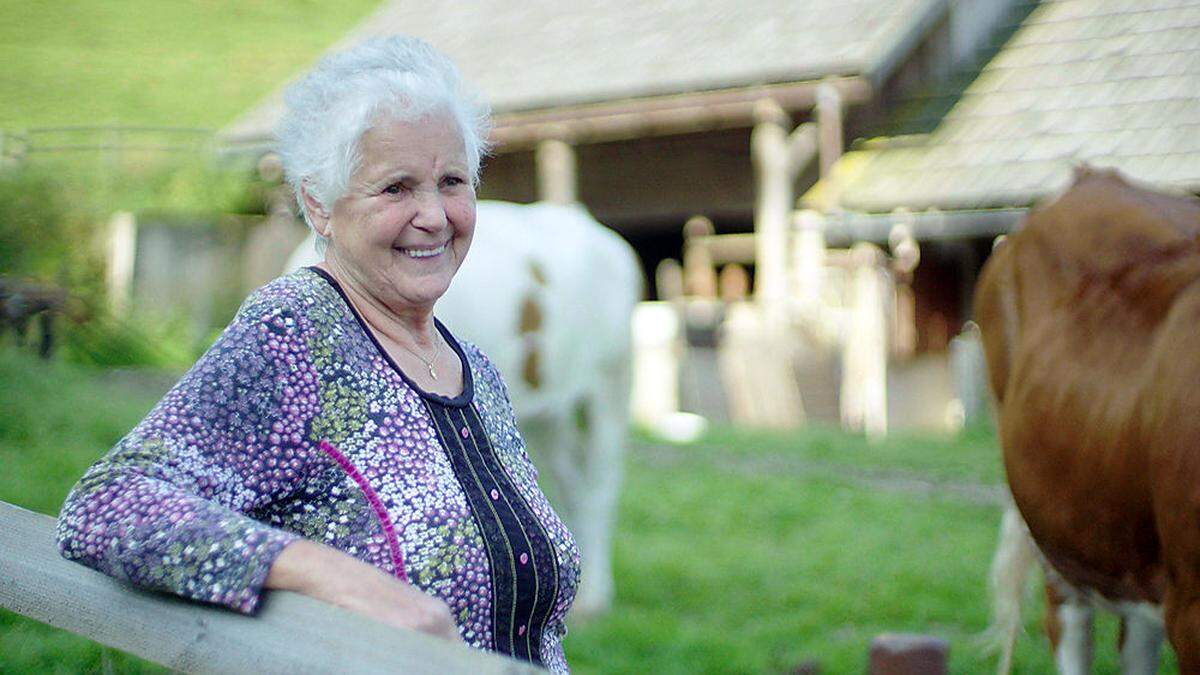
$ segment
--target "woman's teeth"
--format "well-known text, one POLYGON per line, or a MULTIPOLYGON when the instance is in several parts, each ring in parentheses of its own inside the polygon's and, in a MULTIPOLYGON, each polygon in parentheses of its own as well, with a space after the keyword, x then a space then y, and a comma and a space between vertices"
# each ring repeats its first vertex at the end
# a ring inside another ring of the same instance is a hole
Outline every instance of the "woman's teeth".
POLYGON ((440 254, 446 250, 447 246, 448 245, 444 244, 436 248, 428 249, 410 249, 400 248, 399 250, 410 257, 417 258, 421 258, 432 257, 440 254))

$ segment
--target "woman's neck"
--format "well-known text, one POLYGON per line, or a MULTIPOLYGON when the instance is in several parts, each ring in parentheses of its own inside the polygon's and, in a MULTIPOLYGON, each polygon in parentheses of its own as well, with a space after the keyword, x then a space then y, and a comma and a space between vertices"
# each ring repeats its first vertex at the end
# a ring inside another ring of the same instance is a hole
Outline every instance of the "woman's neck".
POLYGON ((437 332, 431 307, 394 308, 386 304, 365 289, 364 284, 344 266, 339 264, 336 258, 331 258, 318 265, 337 280, 361 317, 371 328, 388 339, 410 349, 416 349, 418 353, 434 350, 441 339, 437 332))

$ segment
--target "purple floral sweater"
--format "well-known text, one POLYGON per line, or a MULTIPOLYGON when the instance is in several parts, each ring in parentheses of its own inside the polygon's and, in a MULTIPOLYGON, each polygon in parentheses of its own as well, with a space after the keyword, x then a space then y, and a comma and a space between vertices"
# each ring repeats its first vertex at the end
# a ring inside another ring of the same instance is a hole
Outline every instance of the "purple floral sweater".
POLYGON ((138 585, 251 613, 256 608, 271 564, 286 545, 301 536, 329 545, 372 564, 447 602, 467 643, 566 672, 561 643, 565 617, 578 584, 579 556, 574 540, 539 489, 499 373, 474 345, 457 342, 438 324, 463 363, 464 391, 453 400, 421 391, 393 364, 332 279, 311 267, 279 279, 253 293, 217 342, 145 418, 82 478, 65 501, 57 534, 63 556, 138 585))

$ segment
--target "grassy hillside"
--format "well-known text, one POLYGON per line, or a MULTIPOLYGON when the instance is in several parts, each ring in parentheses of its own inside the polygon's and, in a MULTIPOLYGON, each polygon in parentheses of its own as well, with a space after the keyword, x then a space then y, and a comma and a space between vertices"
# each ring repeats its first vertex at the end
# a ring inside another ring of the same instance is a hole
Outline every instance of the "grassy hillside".
POLYGON ((177 0, 62 0, 55 2, 0 1, 0 129, 61 125, 121 124, 217 127, 224 125, 302 69, 379 4, 379 0, 206 0, 202 2, 177 0))

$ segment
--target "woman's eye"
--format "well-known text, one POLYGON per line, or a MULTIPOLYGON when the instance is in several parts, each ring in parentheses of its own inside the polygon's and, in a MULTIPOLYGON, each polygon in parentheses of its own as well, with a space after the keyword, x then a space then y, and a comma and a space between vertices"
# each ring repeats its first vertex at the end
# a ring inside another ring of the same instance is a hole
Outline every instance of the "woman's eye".
POLYGON ((389 194, 394 195, 399 194, 404 191, 404 186, 400 183, 393 183, 385 188, 383 191, 385 194, 389 194))
POLYGON ((456 176, 448 176, 443 179, 443 185, 450 187, 458 186, 464 184, 465 180, 460 177, 456 176))

